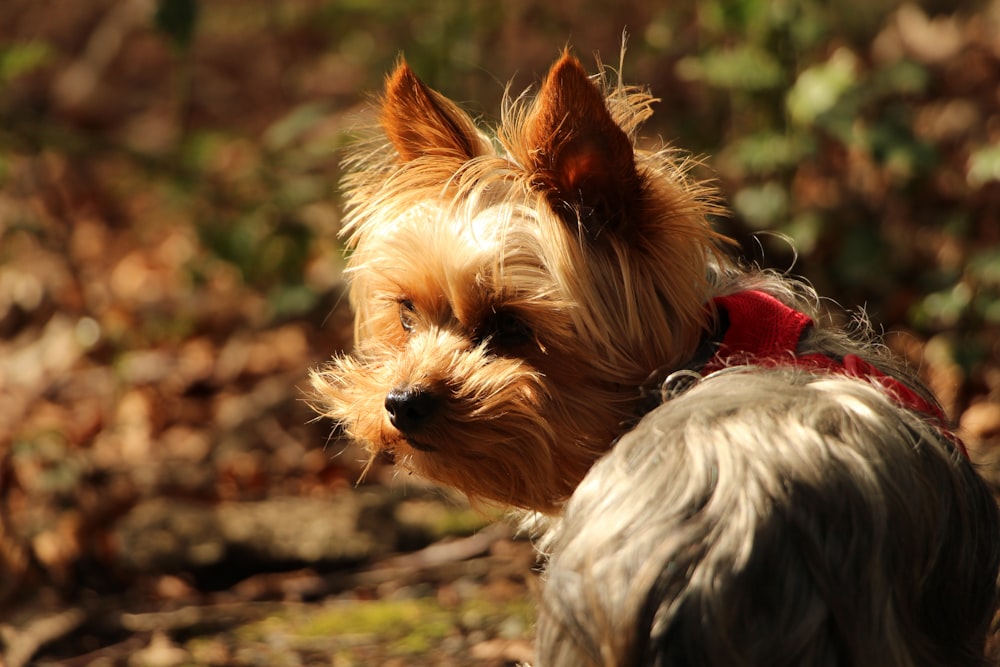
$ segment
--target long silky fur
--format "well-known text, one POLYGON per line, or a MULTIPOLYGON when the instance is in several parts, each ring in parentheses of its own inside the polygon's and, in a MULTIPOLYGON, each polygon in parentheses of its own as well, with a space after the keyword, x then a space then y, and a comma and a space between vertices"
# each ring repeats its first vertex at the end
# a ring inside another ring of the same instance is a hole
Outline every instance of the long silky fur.
POLYGON ((537 667, 602 667, 854 665, 859 667, 986 666, 986 635, 997 601, 1000 520, 990 490, 940 427, 899 406, 878 386, 856 378, 808 373, 802 370, 746 367, 722 370, 652 412, 589 471, 541 546, 551 554, 538 622, 537 667))

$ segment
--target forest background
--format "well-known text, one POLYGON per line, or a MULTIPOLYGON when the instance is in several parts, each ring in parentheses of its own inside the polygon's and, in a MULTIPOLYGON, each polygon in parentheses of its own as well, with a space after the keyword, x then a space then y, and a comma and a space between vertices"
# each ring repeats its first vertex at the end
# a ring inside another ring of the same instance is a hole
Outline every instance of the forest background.
POLYGON ((1 0, 0 9, 0 653, 4 665, 503 665, 529 659, 536 574, 531 545, 450 495, 379 465, 358 485, 365 455, 343 442, 304 404, 308 369, 351 345, 351 315, 344 297, 339 158, 400 52, 423 79, 493 124, 506 83, 515 94, 537 82, 566 44, 595 72, 595 56, 617 68, 623 30, 629 34, 622 75, 661 99, 643 133, 703 158, 697 175, 715 180, 733 215, 716 221, 756 263, 801 275, 846 310, 863 306, 890 346, 909 359, 933 387, 986 474, 995 478, 1000 450, 1000 1, 714 0, 670 2, 419 0, 1 0))

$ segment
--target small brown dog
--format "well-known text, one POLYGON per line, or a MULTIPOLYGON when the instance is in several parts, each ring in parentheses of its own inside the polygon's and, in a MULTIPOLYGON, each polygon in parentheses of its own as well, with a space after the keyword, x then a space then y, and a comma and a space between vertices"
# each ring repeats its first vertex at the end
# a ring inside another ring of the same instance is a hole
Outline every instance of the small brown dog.
MULTIPOLYGON (((650 408, 646 387, 678 368, 711 369, 750 359, 807 364, 855 375, 895 374, 873 346, 854 343, 839 331, 813 325, 817 299, 811 291, 773 274, 744 270, 719 250, 726 240, 710 228, 709 216, 720 211, 709 188, 688 178, 689 164, 670 148, 646 150, 636 147, 636 129, 651 113, 652 98, 645 91, 609 81, 606 72, 591 80, 576 59, 565 53, 550 71, 536 98, 508 101, 493 142, 457 106, 423 84, 404 62, 389 76, 381 106, 381 133, 374 143, 357 148, 346 184, 349 210, 344 232, 350 252, 348 267, 356 324, 356 350, 312 374, 319 411, 341 423, 348 435, 420 475, 467 492, 470 497, 555 514, 593 463, 650 408)), ((901 382, 887 381, 909 406, 935 413, 933 400, 901 382)))
POLYGON ((991 493, 951 437, 913 411, 900 407, 879 384, 837 374, 747 367, 721 370, 647 415, 587 475, 546 537, 551 554, 538 622, 537 667, 698 667, 823 665, 848 667, 983 666, 987 630, 997 601, 996 581, 1000 567, 1000 521, 991 493))

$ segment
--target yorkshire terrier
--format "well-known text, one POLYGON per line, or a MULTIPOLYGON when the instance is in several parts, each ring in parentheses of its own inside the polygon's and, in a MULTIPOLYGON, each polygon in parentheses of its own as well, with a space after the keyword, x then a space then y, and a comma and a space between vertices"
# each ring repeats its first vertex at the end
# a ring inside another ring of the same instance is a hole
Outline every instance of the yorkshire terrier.
MULTIPOLYGON (((594 462, 656 402, 656 382, 683 367, 703 372, 750 360, 815 366, 852 375, 890 377, 896 372, 875 346, 855 343, 835 328, 816 325, 818 299, 808 289, 775 274, 742 268, 725 250, 729 240, 711 228, 710 218, 722 212, 711 187, 690 177, 692 162, 668 147, 640 148, 636 134, 655 100, 645 90, 624 85, 606 69, 591 79, 576 58, 565 52, 550 70, 536 97, 506 100, 499 129, 490 137, 452 102, 426 86, 402 60, 388 78, 380 106, 380 133, 355 149, 346 183, 348 211, 343 232, 350 253, 347 271, 356 318, 356 350, 313 372, 318 409, 341 424, 346 434, 415 473, 465 492, 469 497, 555 515, 594 462)), ((909 406, 940 416, 934 401, 917 386, 892 380, 892 388, 909 406)))
POLYGON ((718 370, 649 414, 592 467, 546 536, 551 556, 539 611, 536 667, 794 666, 821 665, 852 667, 986 666, 987 634, 997 599, 996 581, 1000 567, 1000 521, 991 493, 951 436, 913 410, 904 407, 880 384, 840 374, 816 373, 792 367, 764 369, 747 367, 718 370))

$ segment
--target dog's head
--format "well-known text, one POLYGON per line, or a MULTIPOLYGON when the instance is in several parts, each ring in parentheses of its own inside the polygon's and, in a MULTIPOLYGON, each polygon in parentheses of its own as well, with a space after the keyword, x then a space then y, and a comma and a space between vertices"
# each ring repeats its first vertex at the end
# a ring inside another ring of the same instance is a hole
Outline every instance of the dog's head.
POLYGON ((653 369, 678 363, 691 354, 708 323, 706 275, 719 238, 706 219, 715 210, 709 190, 687 178, 688 164, 669 149, 641 150, 634 145, 636 128, 650 113, 651 98, 644 91, 589 78, 577 60, 566 54, 553 66, 536 97, 508 100, 499 129, 488 137, 454 104, 425 85, 403 61, 388 78, 381 104, 381 142, 357 148, 346 184, 349 210, 344 232, 350 252, 348 271, 356 319, 356 350, 313 374, 321 409, 376 454, 391 453, 397 462, 421 475, 464 491, 473 497, 549 512, 568 496, 592 463, 635 418, 640 384, 653 369))

